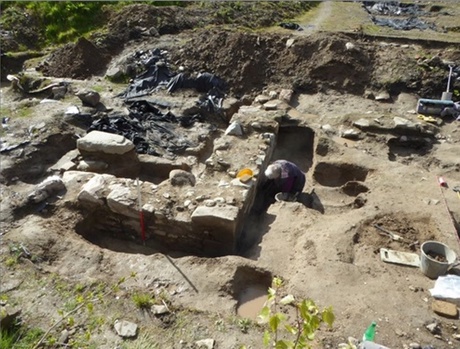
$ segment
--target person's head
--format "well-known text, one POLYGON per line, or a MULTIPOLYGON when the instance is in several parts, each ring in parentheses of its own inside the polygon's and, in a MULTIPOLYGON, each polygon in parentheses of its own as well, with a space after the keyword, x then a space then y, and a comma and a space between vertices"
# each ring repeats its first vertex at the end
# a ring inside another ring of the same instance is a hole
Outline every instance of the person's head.
POLYGON ((270 164, 265 171, 265 176, 270 179, 272 179, 279 178, 281 175, 281 166, 278 164, 270 164))

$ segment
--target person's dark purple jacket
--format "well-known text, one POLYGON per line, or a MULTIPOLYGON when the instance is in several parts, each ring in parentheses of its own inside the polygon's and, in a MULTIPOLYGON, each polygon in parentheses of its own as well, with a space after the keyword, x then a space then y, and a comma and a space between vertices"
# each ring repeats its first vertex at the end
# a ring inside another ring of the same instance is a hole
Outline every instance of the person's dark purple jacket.
POLYGON ((304 173, 293 163, 289 161, 285 160, 277 160, 273 163, 281 165, 281 175, 279 179, 282 193, 296 193, 302 191, 306 181, 304 173))

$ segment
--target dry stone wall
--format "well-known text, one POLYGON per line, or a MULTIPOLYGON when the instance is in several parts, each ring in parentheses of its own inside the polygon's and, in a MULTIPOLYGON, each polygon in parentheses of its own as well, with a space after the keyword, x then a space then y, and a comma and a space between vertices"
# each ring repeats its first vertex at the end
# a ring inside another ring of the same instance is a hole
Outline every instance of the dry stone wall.
POLYGON ((63 180, 80 186, 73 199, 84 214, 84 220, 77 226, 78 233, 91 240, 102 234, 115 238, 142 242, 142 232, 140 220, 139 195, 144 218, 145 244, 154 247, 164 247, 196 255, 217 256, 236 253, 236 247, 241 234, 243 223, 253 204, 262 173, 268 164, 275 148, 278 120, 284 114, 278 110, 269 112, 261 105, 242 108, 235 114, 228 123, 239 132, 223 132, 212 141, 212 153, 205 159, 190 159, 190 155, 186 158, 171 160, 143 155, 132 155, 133 148, 125 137, 94 131, 80 139, 77 145, 80 153, 78 168, 85 171, 65 171, 63 180), (89 163, 95 159, 108 163, 104 174, 100 166, 96 172, 90 167, 81 167, 82 161, 89 163), (253 177, 243 182, 237 178, 238 172, 245 168, 252 170, 253 177), (119 168, 128 170, 120 174, 119 168), (135 177, 148 178, 140 181, 135 177), (131 166, 125 166, 131 160, 131 166))

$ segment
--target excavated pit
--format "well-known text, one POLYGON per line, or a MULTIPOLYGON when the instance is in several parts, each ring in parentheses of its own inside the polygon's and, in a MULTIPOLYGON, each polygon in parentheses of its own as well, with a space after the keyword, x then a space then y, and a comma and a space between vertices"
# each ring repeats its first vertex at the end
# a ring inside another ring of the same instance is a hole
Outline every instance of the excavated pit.
POLYGON ((316 165, 313 173, 313 177, 320 185, 330 187, 339 187, 344 185, 348 182, 353 181, 364 182, 369 172, 367 168, 353 164, 345 163, 333 163, 321 162, 316 165))
POLYGON ((395 161, 399 158, 409 158, 413 156, 423 156, 429 153, 433 146, 433 141, 428 138, 417 137, 401 136, 403 137, 394 138, 390 139, 387 143, 389 151, 388 154, 388 159, 391 161, 395 161))
MULTIPOLYGON (((24 145, 6 153, 11 159, 15 159, 19 158, 20 160, 10 166, 5 166, 6 163, 3 163, 1 174, 1 180, 9 184, 18 180, 26 183, 35 184, 43 179, 43 177, 51 166, 65 154, 71 150, 76 148, 76 138, 74 134, 66 133, 57 133, 49 136, 43 142, 35 144, 28 143, 24 145)), ((5 157, 2 161, 10 161, 5 157)))
MULTIPOLYGON (((282 159, 290 161, 296 164, 306 175, 313 164, 314 144, 314 139, 315 135, 313 130, 307 127, 295 126, 286 126, 279 128, 276 145, 271 161, 282 159)), ((264 233, 263 224, 263 216, 268 209, 275 201, 276 192, 272 192, 264 186, 265 178, 259 184, 252 208, 249 215, 244 223, 242 235, 237 248, 238 254, 245 256, 249 250, 260 241, 264 233)), ((307 207, 312 208, 313 201, 310 195, 304 192, 298 196, 298 201, 307 207)))
MULTIPOLYGON (((261 229, 253 224, 263 214, 274 201, 274 194, 268 198, 261 184, 264 180, 261 173, 255 184, 247 188, 247 193, 237 206, 227 204, 205 207, 207 202, 203 190, 209 191, 209 186, 205 184, 197 184, 205 187, 188 186, 182 188, 170 186, 168 175, 172 170, 182 170, 186 172, 194 172, 192 168, 180 161, 171 161, 146 155, 140 155, 140 178, 149 180, 142 182, 142 203, 150 207, 143 206, 144 226, 144 237, 142 233, 137 198, 136 179, 106 179, 106 192, 100 194, 102 199, 99 204, 85 202, 81 221, 76 226, 76 232, 92 243, 101 247, 121 252, 149 254, 159 252, 171 255, 192 255, 204 257, 214 257, 237 254, 242 255, 261 238, 261 229), (196 192, 198 196, 190 197, 189 203, 185 207, 183 203, 185 192, 196 192), (121 192, 119 196, 114 194, 114 184, 107 185, 113 181, 125 181, 119 185, 121 192)), ((303 171, 308 172, 313 162, 314 133, 310 128, 296 126, 280 127, 272 149, 259 171, 263 172, 270 160, 285 159, 296 163, 303 171)), ((204 153, 209 154, 209 145, 203 148, 204 153)), ((229 187, 228 194, 236 192, 229 187)), ((249 291, 251 296, 254 290, 249 291)), ((204 166, 200 161, 199 166, 204 166)))
POLYGON ((362 183, 355 181, 349 181, 341 187, 342 192, 347 195, 350 196, 356 197, 358 195, 362 193, 365 193, 369 191, 369 188, 362 183))
POLYGON ((255 320, 262 309, 267 298, 268 293, 268 289, 271 285, 273 276, 269 271, 259 269, 248 266, 239 266, 236 270, 232 279, 232 280, 222 287, 221 291, 231 295, 236 300, 235 311, 241 317, 255 320))
POLYGON ((311 167, 313 162, 314 144, 314 132, 311 128, 296 126, 285 126, 279 128, 277 143, 272 159, 273 161, 275 160, 282 159, 290 161, 294 163, 305 173, 307 173, 311 167))
MULTIPOLYGON (((282 159, 295 163, 306 175, 311 167, 313 162, 314 144, 314 134, 313 130, 307 127, 293 126, 287 126, 285 127, 280 127, 278 132, 276 145, 271 161, 282 159)), ((252 210, 252 214, 258 216, 266 212, 269 206, 275 202, 274 196, 278 193, 274 192, 266 192, 263 179, 259 185, 252 210)))

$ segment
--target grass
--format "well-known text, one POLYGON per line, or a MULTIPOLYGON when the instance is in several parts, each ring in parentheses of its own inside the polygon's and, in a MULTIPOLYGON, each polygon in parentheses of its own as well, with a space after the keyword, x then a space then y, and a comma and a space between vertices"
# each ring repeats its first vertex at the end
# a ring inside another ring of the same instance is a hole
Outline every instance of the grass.
MULTIPOLYGON (((316 30, 330 32, 359 33, 371 36, 395 38, 404 38, 416 40, 434 40, 450 42, 460 42, 460 37, 455 28, 460 27, 460 8, 458 8, 452 3, 443 3, 444 11, 448 12, 450 16, 439 15, 435 22, 439 28, 445 27, 447 32, 413 30, 407 31, 393 29, 389 27, 378 26, 373 23, 369 15, 363 8, 361 3, 353 2, 331 2, 327 3, 323 3, 307 12, 291 21, 305 26, 314 25, 316 30), (324 18, 320 19, 322 15, 324 18)), ((276 27, 271 27, 263 30, 265 32, 286 32, 287 30, 276 27)), ((301 36, 303 32, 294 32, 301 36)), ((432 21, 433 16, 426 19, 432 21)))
POLYGON ((93 90, 99 93, 101 93, 105 91, 105 88, 103 86, 99 85, 96 85, 92 87, 93 90))
POLYGON ((354 32, 362 28, 372 24, 372 22, 360 3, 352 2, 331 2, 330 15, 325 18, 321 25, 321 29, 325 31, 354 32))
POLYGON ((14 266, 18 265, 20 261, 20 257, 22 256, 22 249, 21 245, 18 245, 14 244, 9 246, 9 248, 10 256, 7 257, 5 261, 5 265, 9 268, 13 268, 14 266))
POLYGON ((121 346, 122 349, 158 349, 160 348, 159 344, 155 341, 155 337, 147 333, 144 333, 139 336, 135 341, 131 341, 123 343, 121 346))
POLYGON ((252 324, 252 322, 250 319, 244 318, 238 319, 238 323, 237 321, 238 326, 242 333, 247 333, 249 329, 252 324))
POLYGON ((155 300, 154 299, 150 294, 146 293, 137 293, 133 294, 132 299, 134 302, 137 308, 142 309, 150 309, 152 305, 153 305, 155 300))
POLYGON ((27 50, 27 48, 23 47, 22 48, 20 47, 18 52, 6 52, 5 55, 6 57, 15 58, 20 58, 24 57, 28 58, 39 57, 43 56, 43 53, 39 51, 33 50, 27 50))
POLYGON ((28 349, 32 348, 35 342, 42 336, 43 332, 41 329, 33 328, 28 328, 16 325, 8 329, 0 329, 0 349, 28 349))

